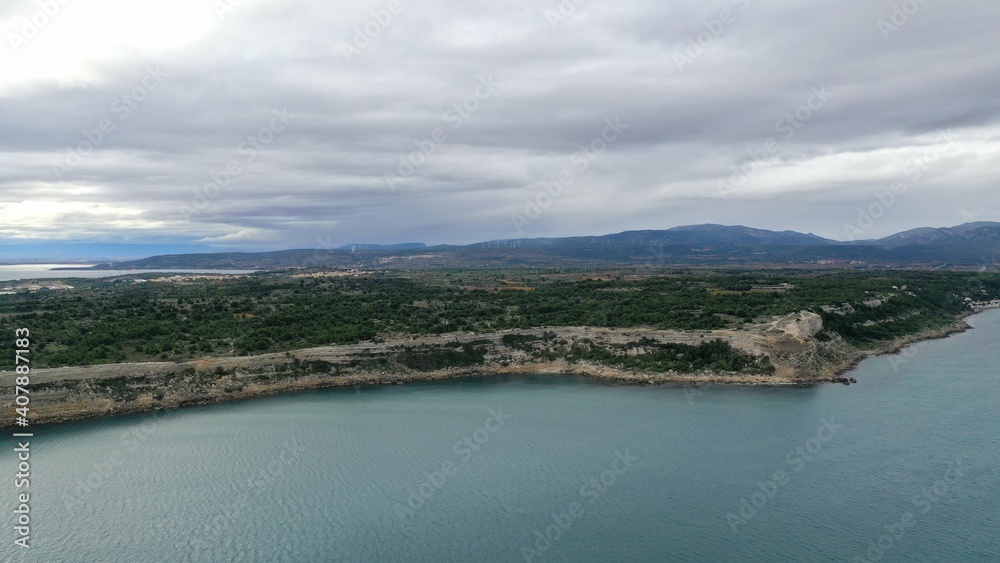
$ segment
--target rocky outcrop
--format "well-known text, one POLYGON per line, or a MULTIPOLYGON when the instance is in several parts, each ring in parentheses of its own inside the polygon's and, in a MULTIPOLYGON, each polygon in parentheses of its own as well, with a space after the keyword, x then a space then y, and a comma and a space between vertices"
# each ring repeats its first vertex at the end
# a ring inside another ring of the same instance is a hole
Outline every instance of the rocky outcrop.
MULTIPOLYGON (((892 352, 915 340, 940 336, 968 327, 960 321, 953 326, 888 343, 874 350, 859 350, 836 335, 816 339, 824 326, 819 315, 804 311, 738 330, 684 332, 649 329, 611 329, 588 327, 554 327, 490 334, 455 333, 417 338, 401 337, 382 342, 320 347, 257 356, 205 358, 182 363, 152 362, 32 370, 31 386, 31 417, 34 424, 235 400, 290 391, 328 387, 397 384, 413 381, 508 373, 572 373, 635 383, 807 384, 828 381, 846 381, 839 376, 868 355, 892 352), (719 339, 750 356, 767 356, 774 371, 749 373, 697 371, 635 372, 583 361, 571 362, 560 356, 576 343, 638 355, 644 341, 696 345, 719 339), (410 369, 392 360, 403 352, 438 348, 476 350, 477 363, 443 369, 410 369), (530 351, 512 344, 512 334, 544 343, 530 351)), ((0 372, 0 408, 9 410, 15 405, 12 374, 0 372)), ((14 420, 5 416, 0 423, 10 425, 14 420)))

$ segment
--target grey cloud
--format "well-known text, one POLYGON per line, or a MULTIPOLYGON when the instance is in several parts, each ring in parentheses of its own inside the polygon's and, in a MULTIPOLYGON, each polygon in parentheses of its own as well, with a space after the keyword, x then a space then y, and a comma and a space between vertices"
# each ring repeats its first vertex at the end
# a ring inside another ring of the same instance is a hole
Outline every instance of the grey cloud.
MULTIPOLYGON (((1000 6, 984 1, 925 4, 885 40, 877 22, 892 17, 893 1, 747 2, 709 2, 584 1, 553 29, 545 14, 561 2, 478 4, 425 0, 409 3, 348 63, 342 49, 386 4, 259 1, 235 8, 198 41, 173 49, 89 61, 98 79, 60 86, 32 81, 0 95, 0 210, 23 200, 60 201, 77 208, 64 223, 8 225, 24 236, 62 232, 68 237, 117 241, 132 237, 171 237, 180 242, 206 239, 237 247, 315 246, 317 238, 341 243, 413 241, 467 243, 493 238, 587 234, 711 221, 780 229, 793 228, 842 239, 842 225, 856 214, 934 132, 951 128, 960 141, 949 157, 938 160, 874 229, 883 234, 920 225, 947 225, 972 218, 1000 220, 995 192, 1000 53, 991 47, 1000 6), (572 155, 601 134, 605 119, 617 117, 629 126, 520 234, 509 219, 564 170, 573 170, 572 155), (60 182, 51 169, 104 118, 116 128, 60 182), (742 188, 721 199, 717 186, 771 137, 779 147, 742 188), (239 151, 248 137, 267 127, 273 111, 285 107, 297 117, 250 161, 239 151), (148 65, 160 66, 167 78, 123 120, 111 103, 141 84, 148 65), (185 222, 180 210, 234 158, 244 170, 185 222), (448 135, 393 191, 384 180, 438 128, 448 135), (138 210, 151 228, 95 222, 86 205, 98 203, 138 210), (789 139, 777 127, 821 86, 833 94, 789 139), (738 17, 680 70, 676 59, 728 8, 738 17), (480 79, 491 76, 500 83, 455 125, 454 106, 475 95, 480 79)), ((20 1, 0 11, 5 23, 34 8, 20 1)))

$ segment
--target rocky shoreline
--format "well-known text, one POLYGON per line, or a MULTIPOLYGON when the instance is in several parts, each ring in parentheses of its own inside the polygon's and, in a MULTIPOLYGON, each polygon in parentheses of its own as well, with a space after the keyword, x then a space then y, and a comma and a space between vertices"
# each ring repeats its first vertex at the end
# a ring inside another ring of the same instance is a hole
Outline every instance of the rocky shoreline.
MULTIPOLYGON (((875 348, 860 350, 836 336, 817 339, 823 325, 817 314, 802 312, 746 329, 686 332, 645 329, 606 329, 587 327, 554 327, 489 334, 455 333, 428 337, 391 339, 384 342, 322 347, 248 357, 215 357, 177 363, 167 362, 134 363, 32 370, 30 424, 43 424, 239 400, 296 391, 336 387, 403 384, 411 382, 525 373, 572 374, 631 384, 665 384, 808 385, 831 382, 852 383, 843 376, 868 357, 895 353, 918 341, 940 338, 969 329, 963 315, 950 325, 881 344, 875 348), (745 354, 768 359, 773 369, 770 373, 718 372, 659 372, 631 371, 597 363, 553 357, 561 343, 585 342, 630 353, 643 339, 692 345, 720 339, 745 354), (479 346, 485 359, 477 365, 422 370, 401 368, 387 360, 402 350, 479 346), (505 345, 505 334, 545 343, 522 349, 505 345)), ((14 405, 13 374, 0 371, 0 407, 10 412, 14 405)), ((13 426, 13 417, 3 417, 0 426, 13 426)))

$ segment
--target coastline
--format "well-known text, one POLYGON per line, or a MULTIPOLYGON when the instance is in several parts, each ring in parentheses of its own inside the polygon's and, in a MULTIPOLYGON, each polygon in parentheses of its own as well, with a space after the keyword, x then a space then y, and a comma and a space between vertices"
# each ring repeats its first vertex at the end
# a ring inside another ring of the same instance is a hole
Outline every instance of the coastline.
POLYGON ((921 342, 948 338, 953 335, 960 334, 973 329, 973 327, 967 324, 964 319, 978 314, 984 311, 971 311, 963 313, 956 318, 955 322, 950 325, 936 329, 927 330, 884 343, 877 347, 869 350, 859 350, 859 356, 837 369, 836 375, 843 375, 855 370, 860 363, 871 358, 896 355, 901 353, 904 349, 921 342))
MULTIPOLYGON (((43 388, 33 392, 31 425, 50 424, 100 417, 170 410, 191 406, 238 401, 283 393, 339 387, 397 385, 415 382, 530 373, 577 375, 607 381, 639 385, 679 384, 694 385, 802 386, 823 383, 852 383, 846 376, 867 358, 893 355, 918 342, 943 338, 972 329, 964 320, 985 310, 963 311, 951 324, 882 343, 872 349, 858 349, 836 338, 831 342, 819 342, 810 335, 785 335, 765 341, 732 331, 681 333, 643 329, 606 330, 589 327, 550 328, 564 334, 581 333, 599 340, 618 341, 653 335, 673 341, 699 342, 724 337, 736 349, 768 353, 777 368, 773 374, 748 374, 737 372, 637 372, 586 362, 570 362, 564 359, 513 362, 504 365, 494 359, 480 366, 419 371, 389 371, 365 368, 326 373, 283 376, 278 368, 294 361, 296 366, 334 361, 349 362, 405 342, 422 344, 469 340, 499 339, 503 334, 461 336, 454 334, 410 340, 400 339, 381 344, 362 344, 322 347, 248 357, 208 358, 179 363, 155 362, 39 369, 33 372, 32 384, 43 388), (127 397, 114 394, 110 384, 122 381, 149 386, 127 397)), ((3 406, 13 408, 12 385, 0 387, 3 406)), ((3 418, 0 427, 13 427, 14 420, 3 418)), ((542 333, 543 328, 518 334, 542 333)))

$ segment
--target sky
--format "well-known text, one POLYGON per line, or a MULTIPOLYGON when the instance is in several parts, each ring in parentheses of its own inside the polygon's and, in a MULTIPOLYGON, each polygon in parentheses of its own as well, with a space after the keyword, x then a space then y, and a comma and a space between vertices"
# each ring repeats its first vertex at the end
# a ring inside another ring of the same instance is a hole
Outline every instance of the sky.
POLYGON ((331 248, 352 243, 468 244, 483 240, 599 234, 711 222, 811 233, 840 240, 882 237, 908 228, 951 226, 970 221, 1000 221, 1000 48, 995 37, 1000 5, 994 0, 813 0, 649 0, 368 1, 202 0, 6 0, 0 11, 0 241, 200 244, 222 249, 331 248))

